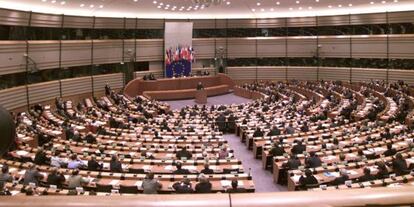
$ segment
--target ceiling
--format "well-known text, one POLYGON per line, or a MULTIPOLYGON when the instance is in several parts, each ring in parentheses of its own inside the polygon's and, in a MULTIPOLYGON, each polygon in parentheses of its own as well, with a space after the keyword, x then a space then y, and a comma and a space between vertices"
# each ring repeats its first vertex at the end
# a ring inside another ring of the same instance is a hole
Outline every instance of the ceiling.
POLYGON ((225 18, 254 18, 287 17, 314 16, 348 14, 414 10, 414 0, 222 0, 221 4, 208 6, 194 3, 195 0, 0 0, 0 7, 4 8, 45 13, 87 16, 110 17, 124 17, 181 19, 196 18, 204 19, 225 18))

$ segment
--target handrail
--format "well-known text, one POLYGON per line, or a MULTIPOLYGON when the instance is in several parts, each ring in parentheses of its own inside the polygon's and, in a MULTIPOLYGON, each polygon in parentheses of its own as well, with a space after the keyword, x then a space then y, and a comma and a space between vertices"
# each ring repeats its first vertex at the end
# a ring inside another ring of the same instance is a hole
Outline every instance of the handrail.
POLYGON ((159 206, 178 207, 186 206, 197 207, 271 207, 304 206, 365 206, 370 205, 374 206, 385 205, 405 205, 414 203, 414 187, 384 188, 370 188, 346 190, 316 191, 291 192, 269 193, 220 194, 216 194, 156 195, 116 196, 69 196, 65 197, 59 196, 35 196, 3 197, 0 203, 0 207, 49 207, 53 206, 68 207, 77 207, 81 206, 88 207, 103 207, 107 206, 128 207, 134 206, 147 207, 159 206))

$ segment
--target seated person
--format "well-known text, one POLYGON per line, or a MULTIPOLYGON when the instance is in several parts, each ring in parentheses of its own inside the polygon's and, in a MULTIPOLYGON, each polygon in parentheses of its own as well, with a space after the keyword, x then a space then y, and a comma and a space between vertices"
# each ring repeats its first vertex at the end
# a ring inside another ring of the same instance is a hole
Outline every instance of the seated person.
POLYGON ((288 134, 294 134, 295 133, 295 129, 292 124, 293 123, 289 123, 285 130, 285 133, 288 134))
POLYGON ((264 134, 259 127, 257 127, 253 134, 253 137, 263 137, 264 135, 264 134))
POLYGON ((47 178, 47 183, 50 185, 54 185, 58 187, 56 188, 62 188, 62 186, 66 179, 65 178, 63 174, 57 170, 58 169, 54 167, 51 171, 47 178))
POLYGON ((397 153, 397 149, 396 151, 392 146, 392 143, 387 143, 387 150, 384 152, 384 156, 388 157, 389 156, 393 156, 397 153))
POLYGON ((90 161, 89 159, 87 166, 88 164, 87 168, 88 170, 93 171, 97 171, 102 170, 103 166, 103 165, 97 162, 96 157, 95 155, 91 155, 90 161))
POLYGON ((181 160, 182 158, 191 159, 192 157, 192 156, 191 152, 187 151, 187 148, 186 147, 182 147, 181 150, 176 153, 176 158, 181 160))
POLYGON ((52 157, 51 158, 50 164, 51 166, 59 168, 63 166, 66 166, 67 164, 61 157, 60 159, 59 153, 60 155, 59 151, 55 151, 52 157))
POLYGON ((211 193, 212 189, 212 185, 209 181, 207 177, 203 174, 200 174, 199 177, 199 183, 196 184, 195 188, 195 192, 198 193, 211 193))
POLYGON ((38 150, 35 155, 34 162, 35 164, 40 165, 45 165, 49 162, 49 158, 47 157, 45 152, 44 151, 42 147, 39 147, 38 150))
POLYGON ((227 189, 227 191, 225 192, 230 193, 245 193, 248 191, 244 188, 239 188, 238 185, 238 180, 233 180, 231 183, 231 188, 227 189))
POLYGON ((79 171, 78 169, 74 169, 72 172, 72 174, 68 179, 68 188, 70 189, 74 189, 78 187, 82 187, 82 183, 83 184, 89 183, 89 179, 85 178, 80 175, 79 176, 79 171))
POLYGON ((336 180, 332 181, 332 184, 335 185, 341 185, 345 183, 345 181, 349 180, 349 177, 347 172, 346 169, 341 169, 340 172, 340 176, 334 179, 336 180))
POLYGON ((302 141, 297 141, 297 144, 292 147, 291 152, 293 154, 302 154, 305 150, 306 152, 306 146, 302 144, 302 141))
POLYGON ((40 179, 41 181, 44 177, 44 175, 39 172, 36 165, 35 165, 31 163, 29 165, 29 169, 27 170, 26 171, 23 178, 24 182, 22 183, 25 185, 30 185, 28 184, 33 183, 37 186, 39 185, 40 179))
POLYGON ((6 182, 11 182, 13 181, 13 177, 11 176, 9 172, 9 168, 8 165, 4 164, 3 165, 1 170, 0 179, 0 191, 2 191, 2 188, 3 190, 6 182))
POLYGON ((179 162, 176 163, 176 168, 177 168, 174 172, 173 170, 173 174, 190 174, 190 171, 188 169, 184 169, 182 168, 182 164, 179 162))
POLYGON ((277 136, 281 134, 281 132, 277 126, 273 126, 273 129, 272 127, 271 131, 268 132, 266 136, 277 136))
POLYGON ((87 132, 89 133, 85 136, 84 140, 85 139, 87 143, 92 144, 97 143, 96 137, 94 136, 93 136, 92 132, 87 132))
POLYGON ((123 164, 119 161, 117 156, 116 155, 112 155, 110 163, 110 171, 113 172, 123 172, 122 165, 123 164))
POLYGON ((307 169, 305 171, 305 176, 302 175, 299 179, 299 182, 301 186, 305 187, 309 185, 314 185, 318 184, 318 180, 316 178, 313 174, 311 170, 307 169))
POLYGON ((204 169, 200 171, 202 172, 200 173, 207 174, 214 174, 214 170, 213 170, 209 168, 209 164, 205 164, 204 167, 204 169))
POLYGON ((301 128, 301 132, 308 132, 309 130, 309 128, 307 122, 304 122, 302 127, 301 128))
POLYGON ((306 164, 308 168, 313 168, 320 167, 322 165, 322 161, 321 160, 318 156, 318 155, 313 151, 308 154, 310 154, 310 158, 309 156, 305 161, 306 164))
POLYGON ((172 185, 174 186, 172 186, 176 193, 181 194, 192 193, 195 191, 192 188, 192 186, 190 180, 187 178, 185 178, 181 181, 177 182, 172 185))
POLYGON ((363 169, 364 175, 358 178, 358 182, 364 182, 374 180, 377 178, 375 176, 371 174, 371 170, 369 168, 365 168, 363 169))
POLYGON ((162 184, 156 179, 154 178, 154 174, 149 172, 145 178, 142 183, 143 193, 146 194, 157 194, 160 189, 162 188, 162 184))
POLYGON ((395 156, 395 158, 392 163, 392 164, 394 171, 396 174, 398 176, 406 174, 408 174, 410 171, 406 161, 403 157, 402 154, 398 153, 395 156))
POLYGON ((294 170, 299 168, 300 165, 301 167, 301 163, 298 157, 296 156, 298 155, 291 155, 288 161, 287 162, 283 164, 283 167, 287 168, 289 170, 294 170))
POLYGON ((376 164, 378 168, 378 171, 376 175, 376 178, 379 179, 384 179, 389 177, 389 172, 386 165, 382 161, 377 163, 376 164))
POLYGON ((273 145, 273 146, 269 152, 270 155, 275 156, 281 156, 286 153, 283 146, 278 142, 275 142, 273 145))
POLYGON ((227 148, 226 146, 222 146, 218 154, 219 159, 227 159, 229 157, 229 153, 227 148))
POLYGON ((69 160, 67 168, 72 169, 76 169, 85 167, 82 161, 78 159, 77 155, 76 154, 72 154, 70 157, 70 162, 69 160))

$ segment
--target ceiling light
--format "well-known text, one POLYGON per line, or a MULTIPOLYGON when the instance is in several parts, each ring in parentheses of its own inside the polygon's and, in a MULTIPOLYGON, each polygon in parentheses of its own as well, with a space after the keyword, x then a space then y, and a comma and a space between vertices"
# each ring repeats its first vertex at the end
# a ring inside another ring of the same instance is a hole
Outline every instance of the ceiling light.
POLYGON ((134 2, 137 2, 139 0, 134 0, 134 2))
POLYGON ((297 4, 299 4, 301 2, 297 0, 296 3, 297 4))
POLYGON ((153 4, 157 4, 157 1, 153 1, 153 4))
POLYGON ((340 8, 343 6, 341 4, 337 6, 340 8))
POLYGON ((102 9, 104 6, 105 5, 101 5, 98 7, 102 9))
POLYGON ((299 7, 299 10, 302 10, 302 7, 299 7))
POLYGON ((397 3, 398 1, 399 0, 394 0, 394 3, 397 3))
POLYGON ((314 0, 317 2, 319 2, 319 0, 314 0))
POLYGON ((67 2, 63 1, 59 4, 63 5, 66 4, 66 3, 67 2))
POLYGON ((228 1, 228 2, 225 3, 228 5, 230 5, 232 3, 228 1))
POLYGON ((387 2, 385 1, 380 2, 383 4, 384 4, 387 2))
POLYGON ((259 2, 258 1, 256 5, 259 6, 262 4, 259 2))
POLYGON ((352 4, 348 4, 349 7, 352 7, 354 5, 352 4))
POLYGON ((329 5, 328 8, 332 8, 332 5, 329 5))
POLYGON ((371 0, 370 4, 374 4, 373 0, 372 2, 371 0))
POLYGON ((280 5, 280 2, 276 2, 277 5, 280 5))
POLYGON ((309 10, 313 9, 310 5, 308 8, 309 9, 311 9, 309 10))
POLYGON ((47 2, 47 0, 42 0, 42 2, 47 2))
POLYGON ((84 7, 85 5, 84 4, 80 4, 80 7, 84 7))
POLYGON ((94 5, 92 4, 88 7, 93 8, 94 8, 94 5))
POLYGON ((271 10, 273 13, 274 9, 275 8, 270 8, 270 12, 271 10))
POLYGON ((266 10, 263 8, 262 7, 261 12, 264 12, 266 10))
POLYGON ((56 3, 56 0, 52 0, 51 3, 56 3))
POLYGON ((293 10, 293 8, 289 8, 289 10, 293 10))
POLYGON ((253 7, 252 12, 255 12, 255 9, 253 7))

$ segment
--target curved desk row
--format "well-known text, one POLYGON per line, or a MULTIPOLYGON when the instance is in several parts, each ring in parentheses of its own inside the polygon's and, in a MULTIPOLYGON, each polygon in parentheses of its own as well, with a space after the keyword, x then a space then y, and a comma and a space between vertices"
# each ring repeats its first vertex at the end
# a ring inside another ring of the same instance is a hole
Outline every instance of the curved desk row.
MULTIPOLYGON (((195 98, 197 90, 195 89, 183 89, 181 90, 175 90, 153 91, 147 91, 143 92, 143 95, 149 99, 164 100, 169 100, 188 99, 195 98)), ((216 86, 208 87, 204 88, 207 94, 207 96, 212 96, 224 94, 228 93, 230 91, 230 87, 227 85, 220 85, 216 86)))

